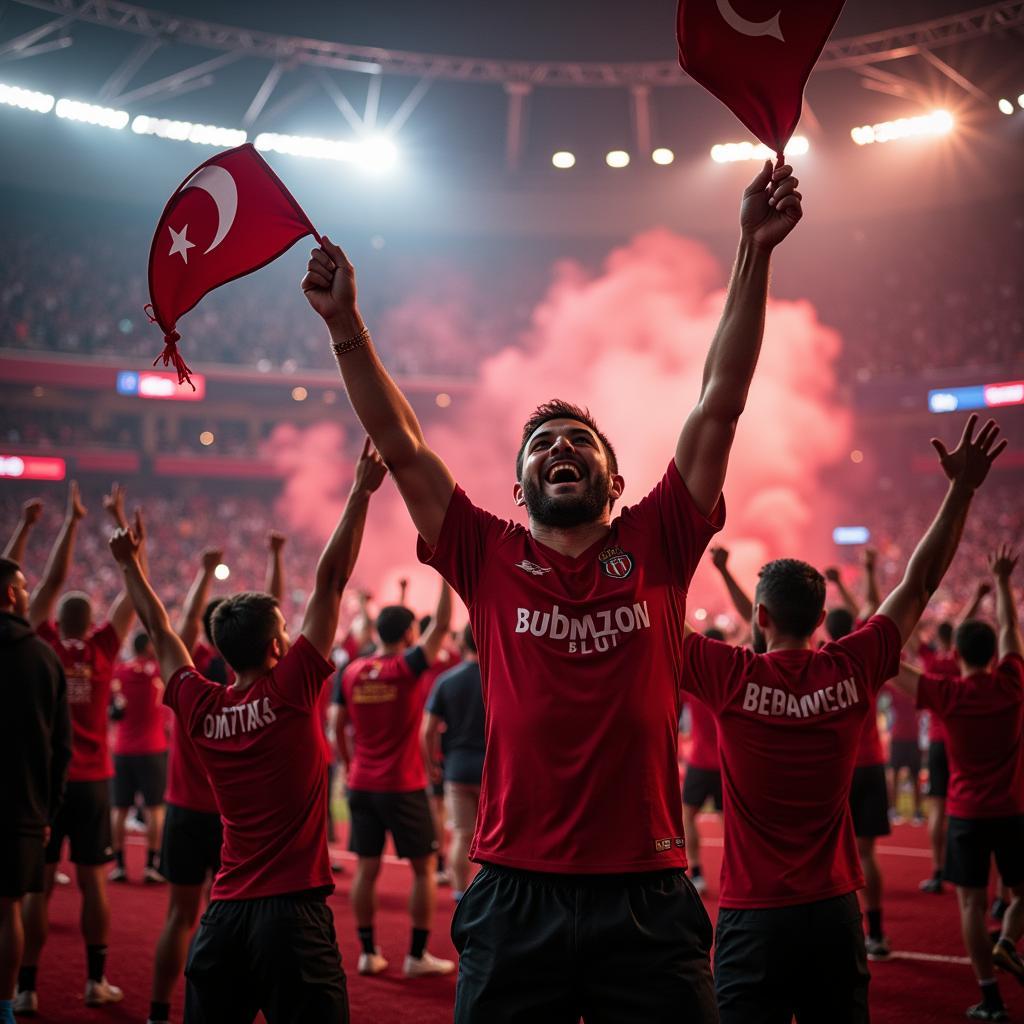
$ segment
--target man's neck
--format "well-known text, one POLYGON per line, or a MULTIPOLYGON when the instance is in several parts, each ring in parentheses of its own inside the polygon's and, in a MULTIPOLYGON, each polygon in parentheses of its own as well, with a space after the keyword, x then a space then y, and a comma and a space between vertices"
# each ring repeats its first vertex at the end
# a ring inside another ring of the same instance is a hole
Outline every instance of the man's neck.
POLYGON ((812 646, 813 636, 805 638, 781 637, 773 637, 767 641, 767 653, 772 653, 777 651, 792 650, 811 650, 812 646))
POLYGON ((530 532, 533 539, 565 556, 576 557, 588 549, 597 541, 607 536, 610 530, 610 512, 601 519, 567 528, 555 527, 537 522, 531 518, 530 523, 530 532))
POLYGON ((236 678, 230 689, 240 693, 246 692, 260 679, 269 674, 274 666, 267 666, 257 669, 249 670, 236 674, 236 678))
POLYGON ((382 644, 378 653, 382 656, 389 657, 403 654, 406 650, 411 649, 402 643, 395 644, 382 644))

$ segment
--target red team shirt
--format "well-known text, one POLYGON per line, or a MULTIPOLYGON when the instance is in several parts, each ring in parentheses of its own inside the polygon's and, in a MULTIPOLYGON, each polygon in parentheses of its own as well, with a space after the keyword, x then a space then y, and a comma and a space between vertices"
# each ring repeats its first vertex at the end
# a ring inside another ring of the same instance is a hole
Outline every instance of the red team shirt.
MULTIPOLYGON (((924 670, 929 674, 942 676, 948 678, 960 678, 959 658, 954 652, 939 653, 922 643, 917 651, 924 670)), ((945 728, 941 720, 936 714, 932 713, 929 717, 929 743, 946 742, 947 737, 945 728)))
POLYGON ((90 633, 85 640, 61 640, 56 622, 44 622, 38 627, 37 634, 55 650, 63 666, 67 681, 67 690, 72 729, 72 756, 68 771, 68 781, 102 781, 114 775, 108 737, 108 712, 115 661, 121 644, 113 626, 109 622, 90 633))
POLYGON ((707 771, 720 771, 720 763, 718 751, 717 726, 713 713, 699 700, 689 700, 688 704, 690 712, 691 738, 691 747, 687 765, 707 771))
POLYGON ((164 687, 157 662, 151 658, 134 658, 115 668, 114 677, 125 703, 123 716, 118 723, 113 753, 117 755, 143 755, 165 753, 168 748, 168 717, 162 702, 164 687))
POLYGON ((212 888, 213 899, 253 899, 313 889, 334 889, 327 848, 327 759, 316 709, 321 688, 334 669, 301 635, 276 667, 243 692, 208 681, 191 668, 180 669, 168 682, 164 699, 182 721, 211 780, 223 823, 222 865, 212 888))
POLYGON ((421 681, 428 666, 421 647, 415 647, 401 654, 357 658, 344 670, 341 680, 340 702, 345 708, 353 726, 355 748, 348 776, 349 787, 354 790, 401 793, 422 790, 426 787, 427 778, 419 741, 419 731, 427 694, 421 681))
POLYGON ((965 678, 926 674, 919 680, 918 707, 929 710, 942 719, 946 730, 950 777, 946 806, 949 816, 965 818, 991 818, 1024 815, 1024 662, 1018 655, 1012 654, 1000 660, 994 672, 979 672, 965 678))
POLYGON ((761 655, 691 633, 684 645, 683 686, 710 706, 718 718, 725 828, 720 907, 757 909, 809 903, 854 892, 863 882, 848 802, 858 743, 866 716, 872 712, 879 687, 898 672, 902 640, 896 627, 887 617, 875 616, 862 628, 817 650, 783 650, 761 655))
POLYGON ((503 520, 474 506, 460 487, 454 491, 435 549, 419 541, 419 556, 448 579, 467 605, 479 653, 485 704, 486 752, 477 825, 470 853, 474 859, 526 870, 566 873, 615 873, 686 867, 676 755, 686 589, 706 545, 725 520, 723 502, 708 520, 696 508, 673 462, 651 493, 635 506, 623 508, 606 537, 575 558, 563 555, 535 540, 524 526, 503 520))
POLYGON ((894 687, 889 687, 887 691, 891 695, 890 716, 890 731, 892 740, 917 743, 919 736, 917 707, 914 700, 902 691, 894 687))
POLYGON ((863 728, 860 735, 855 760, 855 767, 867 767, 883 765, 887 762, 878 729, 876 700, 873 694, 869 713, 865 719, 863 728))

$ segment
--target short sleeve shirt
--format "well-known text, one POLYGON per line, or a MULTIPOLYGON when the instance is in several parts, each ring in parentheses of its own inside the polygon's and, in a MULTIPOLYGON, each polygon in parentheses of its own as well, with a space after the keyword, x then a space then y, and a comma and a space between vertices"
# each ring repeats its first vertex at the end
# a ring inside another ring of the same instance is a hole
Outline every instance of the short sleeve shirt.
MULTIPOLYGON (((925 672, 931 675, 937 675, 949 678, 961 678, 959 661, 956 655, 952 653, 939 653, 929 646, 922 644, 918 650, 919 657, 925 672)), ((929 712, 929 742, 934 743, 945 742, 947 738, 945 727, 937 712, 929 712)))
POLYGON ((459 487, 453 494, 435 549, 419 541, 419 556, 447 579, 466 604, 478 650, 486 714, 486 756, 472 858, 513 868, 556 873, 621 873, 685 867, 676 745, 685 601, 689 582, 709 540, 724 523, 724 501, 707 518, 697 509, 673 461, 653 491, 613 519, 607 535, 575 558, 564 555, 534 539, 527 529, 477 508, 459 487))
POLYGON ((115 628, 108 623, 93 631, 83 640, 61 639, 56 623, 48 622, 40 625, 36 633, 51 646, 58 655, 66 674, 68 701, 72 726, 72 757, 68 771, 68 781, 100 781, 114 776, 108 736, 108 712, 115 661, 120 645, 115 628))
POLYGON ((209 777, 223 822, 222 865, 211 892, 214 899, 252 899, 316 889, 334 889, 327 848, 327 761, 317 709, 320 689, 332 673, 332 667, 302 635, 278 664, 244 691, 210 682, 189 667, 178 671, 167 683, 164 699, 183 724, 209 777))
POLYGON ((898 671, 902 637, 890 619, 875 615, 865 626, 816 650, 783 650, 760 654, 692 634, 686 638, 683 684, 715 712, 719 727, 719 747, 723 785, 725 831, 720 906, 732 908, 759 909, 813 902, 856 891, 863 883, 848 802, 858 743, 866 716, 873 712, 877 690, 898 671))
POLYGON ((895 687, 887 687, 891 699, 890 708, 890 733, 893 741, 908 742, 917 742, 919 737, 918 720, 918 714, 914 700, 901 690, 895 687))
POLYGON ((481 780, 485 750, 485 720, 479 664, 474 661, 466 661, 438 677, 427 703, 427 710, 445 722, 445 730, 442 736, 444 755, 444 777, 446 781, 479 786, 481 780))
POLYGON ((123 714, 117 725, 114 753, 118 755, 144 755, 165 753, 168 748, 168 714, 162 701, 164 687, 157 662, 151 658, 137 658, 116 667, 114 677, 124 701, 123 714))
POLYGON ((699 700, 691 699, 688 703, 690 713, 691 741, 690 755, 687 760, 687 765, 704 770, 717 772, 721 769, 718 752, 718 728, 713 713, 699 700))

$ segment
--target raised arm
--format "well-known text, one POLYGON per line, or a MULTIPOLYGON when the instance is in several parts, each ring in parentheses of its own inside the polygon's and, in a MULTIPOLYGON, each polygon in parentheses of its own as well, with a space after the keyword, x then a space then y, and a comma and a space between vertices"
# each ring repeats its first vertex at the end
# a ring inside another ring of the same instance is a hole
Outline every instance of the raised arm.
POLYGON ((1018 610, 1015 604, 1012 590, 1011 577, 1019 556, 1004 544, 991 556, 989 562, 996 583, 996 604, 998 631, 998 653, 1000 660, 1011 654, 1024 655, 1018 610))
POLYGON ((189 651, 193 650, 199 638, 202 627, 203 612, 209 600, 209 595, 216 568, 223 560, 223 549, 211 549, 203 550, 200 567, 186 595, 177 630, 178 634, 189 651))
POLYGON ((81 500, 77 481, 70 481, 67 508, 63 524, 48 559, 41 581, 31 595, 29 610, 29 621, 33 628, 53 619, 57 598, 69 574, 79 524, 88 513, 81 500))
POLYGON ((353 569, 360 547, 371 495, 379 488, 386 474, 384 463, 367 438, 356 466, 354 481, 342 516, 318 563, 313 591, 307 605, 301 631, 302 635, 326 658, 329 654, 337 628, 341 596, 353 569))
POLYGON ((863 557, 863 564, 865 571, 865 581, 866 587, 864 604, 860 607, 859 618, 864 621, 872 617, 877 611, 881 603, 881 596, 878 583, 877 572, 877 551, 873 548, 864 548, 863 557))
MULTIPOLYGON (((135 608, 124 587, 115 597, 107 613, 107 620, 114 629, 119 641, 124 642, 135 616, 135 608)), ((103 508, 112 519, 115 529, 128 529, 128 523, 125 512, 125 492, 121 485, 114 483, 111 491, 103 500, 103 508)), ((144 574, 148 576, 148 564, 146 555, 145 530, 141 510, 136 509, 134 531, 139 542, 138 549, 138 557, 144 574)))
POLYGON ((891 618, 900 631, 904 644, 909 639, 915 626, 945 574, 958 547, 971 503, 976 490, 984 481, 993 462, 1006 447, 1006 440, 996 443, 1000 428, 990 419, 974 439, 977 415, 972 415, 967 422, 958 446, 950 453, 938 439, 931 439, 949 483, 949 488, 937 515, 911 556, 902 580, 882 603, 878 613, 891 618))
POLYGON ((285 535, 276 531, 270 531, 267 536, 268 556, 265 590, 280 603, 284 600, 284 587, 283 548, 287 539, 285 535))
POLYGON ((858 611, 857 605, 851 593, 842 580, 840 572, 838 568, 834 566, 825 568, 824 573, 826 580, 834 585, 840 597, 843 607, 849 612, 852 617, 856 618, 858 611))
POLYGON ((110 540, 109 545, 111 552, 121 569, 125 580, 125 588, 144 628, 150 637, 163 679, 168 682, 176 671, 184 667, 190 667, 193 663, 187 648, 173 629, 165 607, 150 585, 140 557, 140 539, 132 529, 117 528, 110 540))
POLYGON ((450 628, 452 609, 452 589, 446 581, 442 581, 438 603, 429 628, 421 639, 419 645, 423 651, 428 664, 433 664, 439 655, 450 628))
POLYGON ((722 577, 727 589, 736 612, 743 622, 749 625, 753 614, 753 605, 751 599, 734 578, 728 568, 729 551, 722 546, 711 547, 710 551, 712 563, 722 577))
POLYGON ((977 584, 971 600, 964 608, 961 612, 958 618, 958 624, 976 617, 980 608, 982 601, 992 590, 992 586, 987 580, 982 580, 977 584))
POLYGON ((421 537, 432 547, 436 544, 455 485, 452 475, 438 456, 428 447, 414 410, 381 363, 357 306, 354 268, 340 248, 324 236, 322 247, 313 250, 301 286, 311 306, 327 323, 335 357, 354 411, 392 475, 421 537))
POLYGON ((24 503, 21 516, 13 534, 3 551, 2 556, 23 565, 24 555, 30 532, 41 516, 43 505, 41 499, 32 499, 24 503))
POLYGON ((721 320, 706 358, 700 395, 679 436, 675 456, 676 465, 697 507, 706 515, 713 511, 722 492, 730 451, 739 418, 743 411, 761 347, 767 298, 770 255, 773 248, 786 237, 802 216, 801 195, 796 189, 798 182, 788 164, 775 167, 768 161, 744 192, 741 208, 741 238, 721 320))

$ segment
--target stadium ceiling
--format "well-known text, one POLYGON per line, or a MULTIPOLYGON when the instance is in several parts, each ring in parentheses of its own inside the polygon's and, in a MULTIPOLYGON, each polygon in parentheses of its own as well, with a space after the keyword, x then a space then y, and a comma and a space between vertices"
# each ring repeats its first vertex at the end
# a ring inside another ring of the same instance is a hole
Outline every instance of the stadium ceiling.
MULTIPOLYGON (((313 39, 235 27, 167 13, 114 0, 12 0, 17 4, 53 15, 52 20, 0 43, 0 61, 16 60, 65 49, 74 43, 67 31, 78 22, 140 37, 138 45, 110 74, 96 99, 123 106, 138 100, 168 98, 214 84, 216 73, 233 63, 252 58, 272 61, 241 119, 242 128, 251 128, 266 112, 284 74, 301 66, 311 71, 313 83, 327 94, 356 134, 376 125, 382 78, 386 76, 416 79, 384 128, 396 132, 413 113, 433 82, 440 80, 501 86, 507 95, 506 158, 509 169, 516 169, 522 154, 526 100, 535 87, 626 89, 631 96, 633 131, 638 146, 644 149, 651 136, 648 97, 652 88, 676 88, 693 83, 673 61, 534 61, 439 55, 313 39), (217 51, 217 55, 130 89, 156 50, 173 44, 217 51), (363 112, 359 112, 330 70, 370 76, 363 112)), ((1024 0, 1006 0, 970 10, 897 28, 829 41, 818 62, 816 71, 848 70, 858 75, 865 88, 901 97, 920 98, 919 84, 882 66, 917 56, 975 100, 992 101, 983 89, 936 53, 940 49, 988 36, 1024 31, 1024 0)), ((275 112, 292 103, 311 87, 308 83, 276 101, 275 112)))

